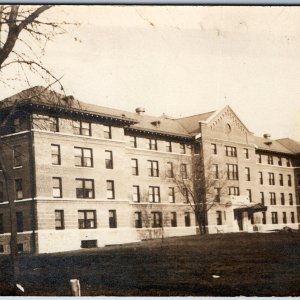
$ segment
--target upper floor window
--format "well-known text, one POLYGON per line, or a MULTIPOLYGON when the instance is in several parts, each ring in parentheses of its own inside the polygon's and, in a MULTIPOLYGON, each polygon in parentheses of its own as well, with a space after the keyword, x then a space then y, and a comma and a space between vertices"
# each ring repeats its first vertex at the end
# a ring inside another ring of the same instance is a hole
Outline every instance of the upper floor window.
POLYGON ((16 133, 22 131, 21 123, 21 119, 20 118, 16 118, 13 120, 14 132, 16 133))
POLYGON ((216 164, 212 164, 212 176, 214 179, 218 179, 219 178, 218 165, 216 164))
POLYGON ((130 136, 130 146, 134 148, 137 148, 137 137, 135 136, 130 136))
POLYGON ((300 174, 297 174, 297 186, 300 186, 300 174))
POLYGON ((279 182, 280 186, 283 186, 283 174, 279 174, 279 182))
POLYGON ((158 203, 160 202, 160 188, 157 186, 149 186, 149 202, 153 202, 158 203))
POLYGON ((152 227, 155 228, 161 228, 162 226, 162 213, 160 212, 151 212, 152 216, 152 227))
POLYGON ((213 143, 211 145, 211 153, 213 154, 217 154, 217 145, 213 143))
POLYGON ((287 157, 286 162, 287 167, 290 167, 291 165, 290 159, 288 158, 287 157))
POLYGON ((136 212, 134 213, 135 221, 135 228, 142 228, 142 216, 141 212, 136 212))
POLYGON ((263 174, 260 170, 259 175, 259 183, 262 184, 263 184, 263 174))
POLYGON ((148 160, 148 176, 154 177, 158 177, 159 176, 159 172, 158 161, 150 160, 148 160))
POLYGON ((175 188, 173 187, 169 187, 168 198, 169 198, 169 202, 171 203, 175 203, 175 188))
POLYGON ((148 149, 151 150, 157 150, 157 140, 155 139, 148 139, 148 149))
POLYGON ((55 132, 59 132, 59 119, 56 117, 52 117, 51 116, 50 121, 49 127, 50 131, 55 132))
POLYGON ((275 185, 275 182, 274 173, 269 172, 268 174, 269 176, 269 185, 275 185))
POLYGON ((21 145, 15 145, 13 148, 14 163, 14 167, 18 167, 22 166, 22 152, 21 148, 22 149, 21 145))
POLYGON ((284 193, 280 193, 281 203, 281 205, 285 205, 285 197, 284 193))
POLYGON ((73 121, 73 133, 77 135, 91 136, 91 123, 82 121, 73 121))
POLYGON ((236 187, 233 186, 229 187, 229 195, 231 195, 238 196, 239 194, 239 187, 236 187))
POLYGON ((264 192, 260 192, 260 199, 262 204, 264 205, 265 204, 264 197, 264 192))
POLYGON ((96 220, 96 211, 94 210, 79 210, 78 213, 78 221, 79 229, 90 229, 95 228, 97 227, 96 220))
POLYGON ((291 212, 291 223, 295 223, 295 213, 293 212, 291 212))
POLYGON ((236 147, 229 146, 225 146, 225 155, 228 156, 232 157, 236 157, 237 155, 236 147))
POLYGON ((177 227, 177 216, 176 212, 172 212, 170 213, 171 217, 171 227, 177 227))
POLYGON ((17 212, 16 211, 16 216, 17 228, 17 232, 22 232, 24 231, 23 220, 23 212, 19 212, 21 211, 17 212))
POLYGON ((216 221, 217 225, 222 225, 222 212, 220 211, 216 211, 216 221))
POLYGON ((106 181, 107 185, 106 183, 107 188, 106 191, 107 195, 107 199, 115 199, 114 181, 112 180, 108 180, 106 181))
POLYGON ((183 163, 180 165, 181 178, 182 177, 183 179, 187 179, 187 165, 183 163))
POLYGON ((185 203, 189 203, 189 192, 188 188, 184 187, 182 188, 183 202, 185 203))
POLYGON ((166 152, 172 152, 172 142, 171 141, 167 141, 166 144, 166 152))
POLYGON ((293 205, 293 196, 290 192, 289 195, 289 205, 293 205))
POLYGON ((274 192, 270 192, 270 204, 272 205, 276 205, 276 194, 274 192))
POLYGON ((133 202, 140 202, 140 190, 138 185, 133 185, 133 202))
POLYGON ((282 215, 282 219, 284 224, 288 223, 287 222, 287 217, 286 212, 283 212, 282 215))
POLYGON ((288 177, 288 186, 292 186, 291 175, 287 175, 288 177))
POLYGON ((52 180, 52 196, 55 198, 62 198, 62 181, 60 177, 53 177, 52 180))
POLYGON ((273 165, 273 156, 272 155, 268 155, 268 161, 267 159, 268 164, 273 165))
POLYGON ((94 180, 90 179, 76 179, 76 197, 79 198, 86 199, 90 199, 94 198, 94 180))
POLYGON ((138 163, 138 159, 131 159, 131 165, 132 171, 132 175, 138 176, 139 174, 138 163))
POLYGON ((272 224, 278 224, 278 213, 276 212, 271 212, 272 224))
POLYGON ((250 168, 249 167, 245 167, 245 175, 246 181, 250 181, 250 168))
POLYGON ((216 202, 220 202, 221 193, 221 189, 217 187, 215 187, 214 190, 214 201, 216 202))
POLYGON ((55 229, 57 230, 61 230, 65 228, 64 223, 64 210, 55 210, 55 229))
POLYGON ((3 221, 3 214, 0 214, 0 234, 3 234, 4 232, 4 227, 3 224, 4 226, 3 221))
POLYGON ((174 176, 173 167, 173 163, 171 162, 167 162, 167 177, 169 178, 173 178, 174 176))
POLYGON ((278 157, 278 165, 281 166, 282 166, 282 158, 280 157, 278 157))
POLYGON ((52 165, 59 165, 61 164, 61 160, 60 145, 51 144, 51 157, 52 165))
POLYGON ((246 148, 243 149, 244 157, 245 159, 249 159, 249 150, 246 148))
POLYGON ((116 210, 109 210, 109 228, 117 228, 117 217, 116 210))
POLYGON ((234 164, 227 164, 227 178, 230 180, 238 180, 238 165, 234 164))
POLYGON ((252 193, 251 189, 247 189, 246 191, 250 202, 252 202, 252 193))
POLYGON ((186 145, 184 143, 180 143, 180 153, 182 154, 186 154, 186 145))
POLYGON ((107 139, 112 139, 112 131, 111 126, 107 125, 103 125, 103 130, 104 138, 107 139))
POLYGON ((191 225, 191 223, 190 212, 185 212, 184 215, 185 226, 188 227, 192 226, 191 225))
POLYGON ((22 183, 22 179, 15 179, 15 191, 16 199, 19 200, 23 198, 23 192, 22 183))
POLYGON ((93 160, 92 149, 88 148, 74 147, 75 153, 75 166, 86 167, 93 167, 93 160))
POLYGON ((113 169, 113 155, 112 151, 106 150, 105 151, 105 163, 106 169, 113 169))
POLYGON ((0 203, 4 201, 4 184, 1 180, 0 183, 0 203))
POLYGON ((262 224, 266 224, 266 212, 262 212, 262 224))
POLYGON ((262 155, 261 154, 257 154, 258 163, 262 163, 262 155))

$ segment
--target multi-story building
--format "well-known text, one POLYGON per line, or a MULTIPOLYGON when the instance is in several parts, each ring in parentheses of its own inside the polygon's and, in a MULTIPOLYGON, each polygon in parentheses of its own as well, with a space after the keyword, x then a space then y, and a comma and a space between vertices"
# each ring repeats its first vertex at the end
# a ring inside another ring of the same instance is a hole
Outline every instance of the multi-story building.
POLYGON ((155 117, 146 115, 143 108, 137 108, 135 113, 92 105, 77 101, 72 97, 66 97, 40 87, 34 87, 2 101, 0 157, 2 168, 0 179, 0 252, 8 253, 10 236, 10 212, 8 199, 14 200, 19 246, 20 251, 41 253, 72 250, 88 247, 135 242, 148 238, 189 235, 196 234, 197 226, 192 203, 188 198, 195 188, 195 158, 200 158, 202 170, 212 183, 207 190, 206 203, 213 202, 206 215, 208 233, 240 231, 263 231, 279 229, 285 226, 298 228, 297 204, 300 196, 299 160, 300 144, 291 140, 271 140, 267 134, 262 138, 254 136, 239 119, 228 105, 221 110, 179 119, 171 118, 165 115, 155 117), (185 184, 183 189, 178 182, 178 173, 185 184))

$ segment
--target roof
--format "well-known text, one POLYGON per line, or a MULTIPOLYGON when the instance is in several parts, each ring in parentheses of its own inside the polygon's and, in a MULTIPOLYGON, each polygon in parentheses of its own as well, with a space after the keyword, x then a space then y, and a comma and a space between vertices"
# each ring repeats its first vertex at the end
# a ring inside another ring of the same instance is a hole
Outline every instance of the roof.
POLYGON ((283 145, 283 146, 291 151, 296 154, 300 154, 300 142, 294 140, 289 138, 284 138, 282 139, 277 139, 278 142, 283 145))
POLYGON ((293 154, 294 153, 276 140, 273 140, 269 138, 267 139, 263 137, 260 137, 254 136, 254 142, 258 149, 263 150, 274 152, 285 153, 289 154, 293 154), (270 142, 270 144, 266 144, 266 142, 270 142))
POLYGON ((215 112, 216 111, 212 111, 210 112, 204 113, 186 117, 176 119, 190 134, 197 133, 199 132, 199 123, 200 121, 204 122, 208 120, 215 112))

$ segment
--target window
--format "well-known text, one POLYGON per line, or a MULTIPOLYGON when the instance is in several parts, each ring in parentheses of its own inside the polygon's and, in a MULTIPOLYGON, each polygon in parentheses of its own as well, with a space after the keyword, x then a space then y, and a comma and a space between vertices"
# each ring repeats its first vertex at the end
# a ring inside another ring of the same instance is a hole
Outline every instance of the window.
POLYGON ((216 211, 216 217, 217 225, 222 225, 222 212, 220 211, 216 211))
POLYGON ((259 182, 262 186, 263 182, 263 173, 261 172, 259 172, 259 182))
POLYGON ((4 184, 1 180, 0 182, 0 203, 3 202, 4 202, 4 184))
POLYGON ((236 147, 229 146, 225 146, 225 154, 226 156, 235 157, 237 156, 236 147))
POLYGON ((248 189, 246 190, 247 194, 248 197, 250 202, 252 202, 252 193, 251 189, 248 189))
POLYGON ((151 150, 157 150, 157 140, 155 139, 148 139, 148 149, 151 150))
POLYGON ((291 223, 295 223, 295 213, 293 212, 291 212, 291 223))
POLYGON ((0 234, 3 234, 4 233, 3 218, 3 214, 0 214, 0 234))
POLYGON ((109 210, 109 228, 117 228, 117 219, 116 210, 109 210))
POLYGON ((279 174, 279 182, 280 186, 283 186, 283 174, 279 174))
POLYGON ((188 189, 184 187, 183 189, 182 187, 182 192, 184 199, 183 198, 184 203, 189 203, 189 193, 188 189))
POLYGON ((212 143, 211 146, 211 153, 216 155, 217 153, 217 145, 212 143))
POLYGON ((133 185, 133 199, 131 199, 135 202, 140 202, 140 190, 138 185, 133 185))
POLYGON ((167 162, 167 176, 168 178, 172 178, 174 177, 173 168, 173 163, 171 162, 167 162))
POLYGON ((65 228, 64 225, 64 210, 55 210, 55 229, 57 230, 61 230, 65 228))
POLYGON ((276 194, 273 192, 268 193, 270 194, 270 204, 272 205, 276 205, 276 194))
POLYGON ((141 212, 136 212, 134 213, 135 223, 135 228, 142 228, 142 217, 141 212))
POLYGON ((15 191, 16 199, 19 200, 23 198, 22 180, 23 179, 15 179, 15 191))
POLYGON ((288 159, 287 157, 286 162, 287 167, 290 167, 291 166, 290 159, 288 159))
POLYGON ((49 128, 51 132, 59 132, 59 119, 56 117, 53 117, 49 118, 50 120, 49 128))
POLYGON ((130 146, 134 148, 137 148, 137 137, 135 136, 130 136, 130 146))
POLYGON ((17 228, 17 232, 22 232, 24 231, 23 222, 23 212, 16 212, 16 216, 17 228))
POLYGON ((91 136, 91 123, 87 122, 79 121, 73 121, 73 134, 78 135, 91 136))
POLYGON ((271 212, 272 222, 272 224, 278 224, 278 216, 277 212, 271 212))
POLYGON ((87 148, 75 147, 74 146, 75 154, 75 166, 84 167, 93 167, 93 160, 92 149, 87 148))
POLYGON ((132 171, 132 175, 137 176, 139 175, 138 163, 138 159, 131 159, 131 165, 132 171))
POLYGON ((235 164, 227 164, 227 178, 231 180, 238 180, 238 166, 235 164))
POLYGON ((22 253, 24 251, 24 247, 22 243, 18 243, 17 246, 18 253, 22 253))
POLYGON ((149 186, 149 202, 159 203, 160 201, 160 188, 156 186, 149 186))
POLYGON ((172 142, 171 141, 167 141, 166 144, 166 152, 172 152, 172 142))
POLYGON ((161 228, 162 226, 162 213, 160 212, 151 212, 152 216, 152 227, 155 228, 161 228))
POLYGON ((262 224, 266 224, 266 212, 262 212, 262 224))
POLYGON ((186 154, 186 145, 182 143, 180 143, 180 153, 182 154, 186 154))
POLYGON ((22 166, 22 150, 20 145, 17 145, 13 147, 14 164, 14 167, 18 167, 22 166))
POLYGON ((268 164, 273 165, 273 156, 272 155, 268 155, 268 161, 267 159, 268 164))
POLYGON ((229 195, 233 195, 238 196, 239 194, 239 187, 235 187, 231 186, 233 187, 229 187, 229 195))
POLYGON ((285 197, 284 193, 280 193, 281 205, 285 205, 285 197))
POLYGON ((169 187, 168 192, 168 196, 170 204, 171 203, 175 203, 175 191, 174 187, 169 187))
POLYGON ((214 179, 218 179, 219 178, 218 165, 217 164, 213 164, 212 167, 212 175, 214 179))
POLYGON ((292 186, 291 175, 287 175, 288 179, 288 186, 292 186))
POLYGON ((20 118, 16 118, 13 120, 14 132, 16 133, 22 131, 21 125, 21 121, 20 118))
POLYGON ((246 181, 250 181, 250 168, 249 167, 245 167, 245 175, 246 181))
POLYGON ((96 211, 94 210, 79 210, 78 213, 78 221, 79 229, 90 229, 95 228, 97 227, 96 220, 96 211))
POLYGON ((176 212, 171 212, 171 227, 177 227, 177 216, 176 212))
POLYGON ((51 155, 52 165, 60 165, 61 163, 61 162, 60 145, 58 145, 52 144, 51 147, 51 155))
POLYGON ((215 186, 214 191, 214 201, 216 202, 220 202, 220 197, 221 189, 220 188, 216 188, 215 186))
POLYGON ((283 212, 282 215, 282 219, 284 224, 288 223, 287 222, 287 217, 286 212, 283 212))
POLYGON ((94 198, 94 180, 90 179, 76 179, 76 197, 79 198, 86 199, 90 199, 94 198))
POLYGON ((114 185, 114 181, 110 180, 107 180, 106 182, 107 190, 106 188, 107 199, 114 199, 115 197, 114 185))
POLYGON ((62 179, 59 177, 53 177, 52 180, 52 187, 53 185, 52 192, 52 196, 55 198, 62 198, 62 179))
POLYGON ((249 150, 246 148, 244 148, 243 151, 245 159, 249 159, 249 150))
POLYGON ((293 205, 293 196, 290 192, 289 195, 289 205, 293 205))
POLYGON ((278 157, 278 165, 281 166, 282 166, 282 158, 280 157, 278 157))
POLYGON ((107 125, 103 125, 103 130, 104 138, 107 139, 112 139, 112 133, 111 126, 107 125))
POLYGON ((106 169, 113 169, 113 155, 112 151, 106 150, 105 151, 105 163, 106 169))
POLYGON ((264 205, 265 204, 264 197, 264 192, 260 192, 260 199, 262 204, 264 205))
POLYGON ((300 186, 300 174, 297 174, 297 186, 300 186))
POLYGON ((159 175, 158 161, 150 160, 148 160, 148 176, 154 177, 158 177, 159 175))
POLYGON ((185 225, 186 227, 190 227, 191 225, 190 212, 185 212, 184 215, 185 225))
POLYGON ((269 185, 275 185, 275 182, 274 173, 268 173, 269 177, 269 185))
POLYGON ((257 154, 258 163, 262 163, 262 155, 261 154, 257 154))
POLYGON ((198 142, 197 141, 194 145, 194 154, 200 154, 200 143, 198 142))
POLYGON ((0 253, 4 253, 4 248, 3 244, 0 244, 0 253))
POLYGON ((180 167, 181 175, 183 179, 187 179, 187 165, 183 163, 180 165, 180 167))

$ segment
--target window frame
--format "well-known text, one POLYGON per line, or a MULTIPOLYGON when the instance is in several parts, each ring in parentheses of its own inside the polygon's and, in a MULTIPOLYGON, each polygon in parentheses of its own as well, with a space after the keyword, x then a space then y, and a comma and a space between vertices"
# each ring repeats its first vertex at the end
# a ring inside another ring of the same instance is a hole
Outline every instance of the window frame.
POLYGON ((226 146, 225 144, 225 155, 228 157, 237 157, 237 148, 233 146, 226 146))
POLYGON ((51 164, 54 165, 61 165, 61 152, 60 145, 58 144, 51 144, 51 164), (54 157, 57 158, 55 161, 57 161, 57 163, 54 162, 54 157), (56 148, 57 150, 57 152, 53 150, 56 148))
POLYGON ((113 157, 113 152, 110 150, 106 150, 104 151, 105 153, 105 168, 108 169, 112 169, 114 168, 113 157))
POLYGON ((55 198, 63 198, 62 191, 62 178, 60 177, 52 177, 52 197, 55 198), (53 191, 58 190, 59 192, 59 196, 55 196, 55 192, 53 191), (54 181, 57 180, 58 180, 58 186, 55 186, 54 181))
POLYGON ((117 212, 114 208, 113 210, 109 210, 109 228, 117 228, 117 212))
POLYGON ((148 199, 150 203, 159 203, 161 202, 160 193, 160 187, 158 186, 149 186, 148 195, 148 199))
POLYGON ((96 210, 78 210, 78 229, 93 229, 97 228, 97 221, 96 210), (79 213, 83 213, 84 218, 82 219, 79 218, 79 213), (93 214, 93 218, 88 218, 88 213, 92 213, 93 214), (82 223, 85 226, 81 226, 82 223), (93 226, 90 226, 90 224, 93 224, 93 226), (83 223, 80 222, 83 221, 83 223), (90 222, 92 221, 93 223, 90 222))
POLYGON ((13 162, 14 168, 18 168, 22 167, 23 163, 23 155, 21 149, 22 149, 22 145, 14 145, 13 148, 13 162))
POLYGON ((22 178, 17 178, 14 180, 15 186, 15 196, 16 200, 20 200, 24 198, 23 191, 23 182, 22 178), (20 193, 20 197, 19 195, 20 193))
POLYGON ((151 177, 159 177, 159 162, 155 160, 148 160, 148 176, 151 177))
POLYGON ((110 125, 103 125, 103 135, 104 139, 112 139, 112 126, 110 125))
POLYGON ((140 189, 139 185, 133 185, 133 189, 132 200, 133 202, 138 203, 140 202, 140 189), (136 194, 136 198, 135 196, 136 194))
POLYGON ((92 136, 91 123, 92 122, 88 122, 80 120, 73 120, 73 134, 75 135, 88 136, 92 136), (88 128, 85 127, 85 125, 88 125, 88 128), (87 135, 86 133, 87 131, 87 135))
POLYGON ((82 147, 74 146, 74 150, 75 154, 74 153, 75 163, 75 167, 92 168, 94 167, 93 160, 93 150, 92 148, 88 148, 82 147), (84 152, 89 152, 90 156, 84 156, 87 154, 84 152), (81 161, 80 162, 80 164, 77 163, 77 160, 81 161), (90 165, 86 163, 90 161, 90 165), (80 156, 78 152, 77 154, 76 151, 80 152, 80 156))
POLYGON ((79 199, 94 199, 95 197, 95 190, 94 179, 78 178, 75 179, 76 185, 76 198, 79 199), (88 182, 92 184, 92 188, 91 189, 87 189, 86 187, 86 183, 88 183, 88 182), (89 194, 89 190, 93 191, 92 192, 92 196, 90 197, 85 197, 86 193, 89 194), (78 197, 79 193, 78 190, 81 189, 82 191, 82 197, 78 197), (82 183, 82 187, 80 188, 77 187, 77 183, 78 183, 80 182, 82 183))
POLYGON ((106 180, 106 198, 109 199, 115 199, 115 189, 114 180, 106 180), (110 185, 112 186, 109 186, 110 185))
POLYGON ((64 210, 56 210, 54 211, 55 213, 55 230, 64 230, 65 228, 64 214, 64 210), (61 223, 60 224, 60 226, 57 225, 57 222, 61 223))
POLYGON ((139 176, 139 170, 138 163, 138 159, 134 158, 131 158, 131 165, 132 175, 135 176, 139 176))
POLYGON ((158 211, 153 211, 151 212, 152 228, 162 228, 163 223, 163 219, 162 212, 158 211))
POLYGON ((148 150, 153 150, 157 151, 158 147, 157 149, 157 139, 155 138, 148 138, 148 150))

